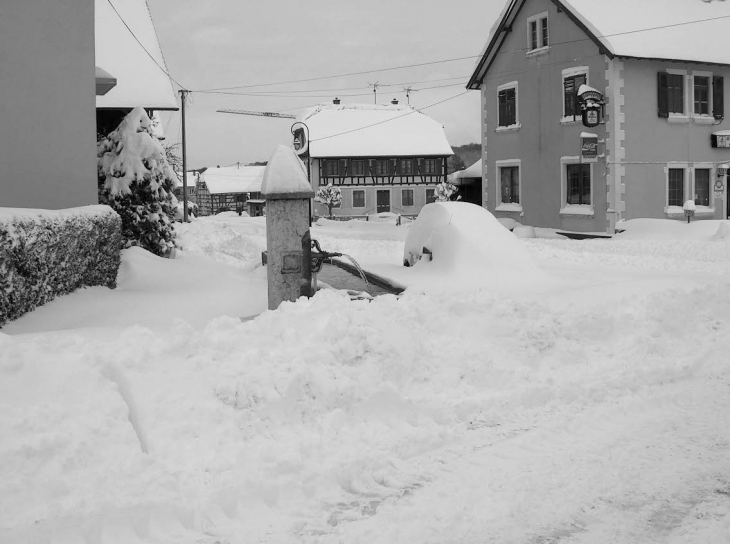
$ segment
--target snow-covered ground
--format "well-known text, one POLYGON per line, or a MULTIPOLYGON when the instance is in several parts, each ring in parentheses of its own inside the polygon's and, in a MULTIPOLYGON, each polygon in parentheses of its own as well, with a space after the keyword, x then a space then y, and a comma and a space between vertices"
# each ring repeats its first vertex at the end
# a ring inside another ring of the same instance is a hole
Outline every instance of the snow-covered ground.
POLYGON ((162 260, 136 248, 124 251, 118 290, 91 287, 55 301, 0 329, 0 543, 106 544, 117 543, 525 543, 730 543, 730 243, 727 223, 628 222, 624 233, 611 240, 505 239, 497 243, 528 255, 513 282, 478 273, 488 248, 458 258, 473 262, 467 279, 456 269, 429 276, 429 265, 401 266, 410 224, 320 221, 311 231, 325 249, 348 253, 366 267, 411 287, 402 295, 357 302, 332 289, 267 312, 265 272, 258 265, 265 242, 265 219, 225 214, 180 226, 183 249, 174 260, 162 260))

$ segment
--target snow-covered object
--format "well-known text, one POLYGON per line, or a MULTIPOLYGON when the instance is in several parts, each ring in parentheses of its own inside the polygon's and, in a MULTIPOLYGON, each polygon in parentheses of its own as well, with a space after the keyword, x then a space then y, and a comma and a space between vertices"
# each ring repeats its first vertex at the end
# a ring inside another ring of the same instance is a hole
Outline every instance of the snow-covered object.
MULTIPOLYGON (((447 180, 438 184, 435 188, 435 194, 437 202, 448 202, 454 199, 453 197, 458 193, 458 187, 454 184, 447 180)), ((460 200, 461 196, 457 196, 455 200, 460 200)))
POLYGON ((132 108, 140 106, 150 109, 178 109, 176 97, 170 78, 166 74, 167 69, 153 22, 146 0, 114 0, 113 4, 107 0, 95 0, 95 51, 96 65, 104 69, 117 79, 117 85, 105 95, 96 97, 96 103, 98 108, 132 108))
POLYGON ((504 228, 488 210, 470 203, 454 202, 437 202, 425 206, 410 228, 404 247, 404 264, 428 268, 431 272, 433 280, 443 284, 452 283, 456 289, 468 288, 492 282, 495 286, 527 277, 535 277, 540 274, 538 268, 519 239, 512 233, 504 228), (424 249, 430 253, 430 262, 419 263, 424 254, 424 249))
POLYGON ((342 196, 340 188, 336 187, 330 183, 325 186, 319 188, 316 194, 315 200, 326 205, 328 209, 328 215, 331 219, 333 215, 332 211, 333 208, 340 205, 342 201, 342 196))
POLYGON ((117 129, 98 143, 97 148, 100 203, 110 205, 122 218, 123 235, 126 247, 138 245, 159 255, 166 255, 174 246, 174 230, 172 223, 175 219, 177 200, 173 193, 176 176, 168 162, 162 144, 154 137, 151 120, 143 108, 137 106, 122 121, 117 129))
POLYGON ((264 172, 261 192, 264 197, 269 198, 285 195, 300 195, 309 198, 313 197, 314 193, 308 180, 305 166, 296 154, 293 148, 283 145, 279 145, 270 158, 264 172))
POLYGON ((261 192, 262 188, 263 178, 266 166, 242 166, 235 167, 208 168, 200 177, 201 182, 205 183, 208 191, 212 194, 235 193, 256 193, 261 192))
POLYGON ((304 112, 300 119, 309 129, 309 152, 312 157, 361 157, 384 156, 451 156, 453 152, 446 138, 442 125, 414 108, 406 105, 340 104, 323 104, 304 112))
POLYGON ((688 211, 692 211, 692 212, 696 211, 696 206, 694 201, 692 200, 687 200, 683 205, 683 210, 688 211))
POLYGON ((466 169, 454 172, 448 176, 447 180, 456 185, 462 185, 462 179, 477 178, 482 179, 482 166, 483 162, 481 158, 467 168, 466 169))
POLYGON ((519 238, 536 238, 537 236, 535 228, 531 226, 527 226, 519 225, 512 230, 513 234, 519 238))

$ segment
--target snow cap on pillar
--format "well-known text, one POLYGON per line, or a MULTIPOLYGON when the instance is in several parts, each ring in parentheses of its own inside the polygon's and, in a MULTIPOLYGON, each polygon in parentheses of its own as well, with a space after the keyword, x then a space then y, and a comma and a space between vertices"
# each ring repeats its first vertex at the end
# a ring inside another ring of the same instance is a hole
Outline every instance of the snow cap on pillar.
POLYGON ((280 144, 271 156, 264 172, 261 192, 263 197, 268 200, 310 199, 314 197, 314 193, 309 183, 304 165, 292 147, 280 144))

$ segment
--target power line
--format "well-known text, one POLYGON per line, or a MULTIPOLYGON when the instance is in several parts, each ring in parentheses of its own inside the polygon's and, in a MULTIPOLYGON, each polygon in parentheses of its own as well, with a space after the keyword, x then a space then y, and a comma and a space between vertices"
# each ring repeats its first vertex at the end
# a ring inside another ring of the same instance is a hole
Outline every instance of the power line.
POLYGON ((468 56, 427 62, 393 67, 371 70, 310 78, 277 82, 243 85, 221 88, 205 89, 193 92, 212 91, 222 91, 266 86, 281 85, 293 83, 298 83, 330 79, 383 72, 445 63, 477 58, 482 55, 472 55, 468 56))
POLYGON ((168 71, 163 68, 146 48, 138 38, 123 18, 114 5, 111 0, 107 0, 109 4, 112 8, 120 20, 124 25, 130 33, 135 40, 155 64, 167 77, 181 88, 186 90, 186 88, 171 76, 168 71))
POLYGON ((375 123, 328 136, 310 140, 310 142, 314 142, 328 139, 359 131, 390 122, 435 106, 454 99, 469 93, 471 91, 465 91, 458 94, 418 109, 413 109, 401 115, 375 123))

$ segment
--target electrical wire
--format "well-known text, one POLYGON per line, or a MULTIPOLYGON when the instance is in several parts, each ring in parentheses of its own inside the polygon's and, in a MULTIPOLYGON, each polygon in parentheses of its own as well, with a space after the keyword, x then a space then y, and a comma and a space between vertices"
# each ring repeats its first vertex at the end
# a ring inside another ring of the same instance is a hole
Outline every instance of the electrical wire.
POLYGON ((121 15, 114 5, 111 0, 107 0, 109 4, 112 8, 120 20, 124 25, 130 33, 135 40, 160 70, 173 82, 186 91, 186 87, 179 83, 176 79, 171 76, 169 72, 162 67, 137 37, 121 15))

